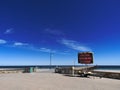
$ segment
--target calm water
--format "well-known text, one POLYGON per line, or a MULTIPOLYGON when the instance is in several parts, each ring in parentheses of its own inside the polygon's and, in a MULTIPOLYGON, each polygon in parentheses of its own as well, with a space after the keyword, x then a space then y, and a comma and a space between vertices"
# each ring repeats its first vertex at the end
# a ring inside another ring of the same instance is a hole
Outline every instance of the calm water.
POLYGON ((95 69, 100 70, 120 70, 120 65, 115 66, 111 65, 107 66, 108 65, 100 65, 102 66, 97 66, 97 68, 95 69))
MULTIPOLYGON (((35 65, 37 66, 33 65, 29 65, 25 66, 26 65, 22 66, 0 66, 0 69, 4 68, 2 69, 7 68, 24 68, 35 67, 39 68, 43 69, 41 68, 46 69, 50 68, 63 67, 69 67, 74 65, 51 65, 53 66, 47 65, 35 65)), ((111 65, 97 65, 96 68, 96 70, 120 70, 120 65, 113 65, 115 66, 111 65)), ((82 67, 84 65, 80 66, 82 65, 77 65, 74 67, 82 67)))

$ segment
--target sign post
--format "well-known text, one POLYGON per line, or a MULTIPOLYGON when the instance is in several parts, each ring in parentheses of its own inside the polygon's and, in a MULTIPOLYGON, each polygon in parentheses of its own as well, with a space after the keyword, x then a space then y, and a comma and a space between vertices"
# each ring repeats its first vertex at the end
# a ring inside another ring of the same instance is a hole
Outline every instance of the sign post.
POLYGON ((78 63, 85 64, 86 68, 83 70, 81 75, 83 76, 87 76, 88 74, 87 75, 88 71, 88 65, 86 64, 92 64, 93 62, 93 53, 89 52, 80 52, 82 53, 78 53, 78 63))
POLYGON ((78 63, 85 64, 92 64, 93 62, 93 54, 90 52, 81 52, 83 53, 78 53, 78 63))

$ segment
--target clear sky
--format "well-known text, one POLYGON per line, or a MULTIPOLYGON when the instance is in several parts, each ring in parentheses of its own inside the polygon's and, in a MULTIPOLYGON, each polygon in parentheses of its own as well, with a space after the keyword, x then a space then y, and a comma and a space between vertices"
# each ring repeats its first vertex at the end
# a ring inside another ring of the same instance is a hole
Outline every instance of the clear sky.
POLYGON ((75 62, 77 65, 77 56, 78 52, 90 51, 94 53, 94 64, 103 65, 120 65, 120 0, 0 0, 0 65, 49 65, 50 61, 50 52, 52 52, 52 65, 71 65, 75 62))

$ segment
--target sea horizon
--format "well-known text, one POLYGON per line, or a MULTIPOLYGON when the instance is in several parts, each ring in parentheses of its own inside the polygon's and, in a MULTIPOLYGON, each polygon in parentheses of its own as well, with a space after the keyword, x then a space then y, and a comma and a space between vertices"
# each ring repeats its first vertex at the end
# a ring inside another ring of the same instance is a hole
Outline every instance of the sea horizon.
MULTIPOLYGON (((0 69, 5 68, 27 68, 31 67, 43 69, 53 68, 54 69, 57 67, 73 67, 71 66, 78 67, 85 67, 85 65, 0 65, 0 69)), ((90 66, 96 66, 95 70, 120 70, 120 65, 87 65, 90 66)))

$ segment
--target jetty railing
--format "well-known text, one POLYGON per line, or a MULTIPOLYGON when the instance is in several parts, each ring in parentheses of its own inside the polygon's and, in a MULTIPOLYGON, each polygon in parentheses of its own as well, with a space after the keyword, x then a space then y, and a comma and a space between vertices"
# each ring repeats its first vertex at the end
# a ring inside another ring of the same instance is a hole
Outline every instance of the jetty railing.
POLYGON ((77 76, 75 75, 83 76, 87 77, 88 75, 102 78, 102 77, 107 78, 120 79, 120 72, 106 71, 93 70, 97 67, 95 66, 90 66, 88 67, 59 67, 55 69, 55 73, 66 74, 66 75, 77 76))

